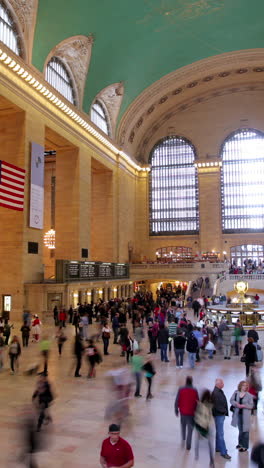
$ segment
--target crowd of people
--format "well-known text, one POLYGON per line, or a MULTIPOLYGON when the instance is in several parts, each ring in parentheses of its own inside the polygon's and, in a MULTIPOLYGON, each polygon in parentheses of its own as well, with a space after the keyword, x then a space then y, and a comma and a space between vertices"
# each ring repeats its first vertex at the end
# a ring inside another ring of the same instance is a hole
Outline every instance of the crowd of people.
POLYGON ((242 266, 237 265, 235 261, 233 261, 230 267, 229 272, 231 274, 263 274, 264 272, 264 261, 260 260, 258 263, 257 260, 248 259, 245 259, 242 266))
MULTIPOLYGON (((245 379, 240 382, 231 397, 229 410, 226 397, 223 391, 224 383, 220 377, 216 380, 214 389, 204 389, 200 392, 194 387, 192 375, 187 376, 185 386, 178 389, 175 404, 175 414, 180 416, 182 444, 187 450, 191 449, 193 432, 195 429, 195 458, 199 458, 199 444, 202 437, 208 441, 210 467, 215 466, 215 449, 226 460, 232 459, 227 451, 224 436, 224 419, 232 411, 232 426, 238 427, 238 442, 236 447, 239 452, 246 452, 249 448, 250 414, 256 414, 259 394, 262 388, 259 370, 256 364, 262 360, 262 351, 259 342, 259 334, 254 326, 246 332, 239 320, 233 325, 222 319, 220 323, 212 322, 208 312, 206 298, 199 298, 192 302, 192 310, 185 308, 184 295, 160 288, 155 302, 152 293, 136 293, 132 299, 117 299, 106 302, 100 301, 96 304, 78 304, 77 309, 54 308, 53 314, 55 330, 54 337, 58 350, 58 358, 62 356, 64 343, 69 339, 66 333, 66 327, 72 326, 74 331, 73 353, 76 361, 75 369, 72 375, 76 378, 80 378, 84 359, 88 365, 87 379, 96 378, 96 367, 105 359, 109 359, 109 344, 120 349, 120 356, 123 360, 122 366, 107 372, 110 400, 106 407, 105 418, 109 420, 109 437, 103 442, 100 461, 102 467, 121 466, 132 467, 134 463, 133 451, 129 444, 120 437, 120 426, 129 414, 129 405, 134 392, 134 398, 142 398, 142 378, 146 379, 146 401, 151 401, 154 397, 153 384, 158 358, 163 363, 175 362, 175 368, 179 371, 187 367, 191 370, 202 360, 207 360, 208 364, 217 357, 227 360, 240 355, 240 359, 245 365, 245 379), (188 363, 184 362, 186 353, 188 357, 188 363), (247 339, 247 344, 243 345, 243 339, 247 339), (146 357, 146 344, 148 348, 146 357)), ((55 398, 48 377, 48 369, 51 346, 51 339, 45 334, 42 323, 37 315, 31 317, 25 312, 21 327, 22 347, 17 335, 12 336, 12 327, 7 320, 0 322, 0 366, 4 367, 1 350, 8 349, 11 373, 18 372, 20 355, 30 342, 38 343, 43 369, 35 368, 32 373, 38 372, 39 376, 36 389, 32 396, 32 400, 36 408, 36 432, 42 431, 43 423, 48 424, 53 421, 48 408, 55 398)), ((260 451, 254 449, 255 459, 260 451)))

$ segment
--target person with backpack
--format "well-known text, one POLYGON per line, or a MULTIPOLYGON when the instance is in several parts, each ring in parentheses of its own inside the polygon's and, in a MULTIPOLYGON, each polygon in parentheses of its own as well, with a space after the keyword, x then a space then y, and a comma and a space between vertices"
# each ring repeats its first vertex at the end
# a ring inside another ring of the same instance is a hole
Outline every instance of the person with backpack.
POLYGON ((201 400, 197 402, 197 405, 194 417, 194 421, 196 430, 195 447, 195 459, 198 460, 199 456, 199 443, 202 438, 206 438, 208 442, 209 453, 210 461, 210 467, 214 468, 215 464, 214 465, 213 431, 214 419, 212 414, 212 410, 213 406, 211 393, 207 388, 202 392, 201 400))

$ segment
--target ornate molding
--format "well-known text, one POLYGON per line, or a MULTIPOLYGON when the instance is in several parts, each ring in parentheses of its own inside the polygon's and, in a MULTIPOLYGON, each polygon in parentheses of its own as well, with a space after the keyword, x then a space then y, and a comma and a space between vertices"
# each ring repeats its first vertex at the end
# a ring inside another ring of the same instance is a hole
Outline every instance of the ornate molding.
POLYGON ((79 107, 81 107, 83 99, 85 84, 92 52, 92 46, 95 38, 91 35, 87 36, 79 35, 77 36, 73 36, 66 39, 61 42, 52 49, 47 58, 45 64, 44 69, 51 57, 56 56, 62 59, 69 67, 73 77, 77 90, 78 101, 79 107))
POLYGON ((9 0, 9 1, 13 8, 17 16, 21 26, 23 33, 27 32, 27 31, 30 27, 31 26, 37 4, 37 0, 9 0))
POLYGON ((123 82, 119 82, 110 85, 105 88, 98 93, 95 99, 97 99, 103 102, 107 110, 109 121, 110 119, 111 133, 114 138, 116 129, 116 125, 118 116, 122 101, 124 93, 124 87, 123 82))
POLYGON ((230 80, 236 80, 249 72, 255 74, 254 81, 259 81, 258 74, 264 70, 264 49, 252 49, 222 54, 199 61, 175 71, 165 76, 150 86, 139 95, 129 107, 122 118, 118 129, 117 140, 126 150, 133 151, 132 146, 137 136, 142 140, 146 126, 155 125, 155 120, 159 118, 162 111, 161 107, 164 106, 172 105, 172 98, 176 106, 180 100, 190 97, 193 89, 199 87, 202 92, 210 86, 213 80, 213 86, 222 86, 219 81, 230 80))
POLYGON ((243 92, 255 91, 264 92, 264 84, 260 82, 254 84, 250 83, 237 86, 231 86, 205 92, 197 96, 188 99, 173 106, 158 117, 154 124, 149 126, 140 140, 135 151, 136 159, 143 164, 146 164, 150 149, 152 148, 155 143, 155 135, 163 126, 177 115, 190 110, 194 106, 207 102, 217 97, 236 94, 243 92))
POLYGON ((38 0, 9 0, 8 2, 15 15, 17 22, 18 29, 23 48, 23 54, 26 61, 30 62, 32 53, 32 49, 36 18, 38 5, 38 0))

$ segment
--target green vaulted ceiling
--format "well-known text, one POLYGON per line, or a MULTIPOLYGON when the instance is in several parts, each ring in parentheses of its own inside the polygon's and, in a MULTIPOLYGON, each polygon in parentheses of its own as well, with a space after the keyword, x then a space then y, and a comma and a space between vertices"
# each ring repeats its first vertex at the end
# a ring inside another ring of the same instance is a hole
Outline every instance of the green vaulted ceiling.
POLYGON ((121 112, 123 113, 132 101, 147 87, 166 74, 186 65, 207 57, 237 50, 264 47, 264 0, 258 0, 197 0, 44 0, 39 1, 33 53, 33 64, 42 71, 45 60, 51 49, 69 36, 93 34, 95 38, 89 70, 87 78, 83 109, 88 112, 92 101, 98 92, 110 84, 123 81, 125 89, 121 112))

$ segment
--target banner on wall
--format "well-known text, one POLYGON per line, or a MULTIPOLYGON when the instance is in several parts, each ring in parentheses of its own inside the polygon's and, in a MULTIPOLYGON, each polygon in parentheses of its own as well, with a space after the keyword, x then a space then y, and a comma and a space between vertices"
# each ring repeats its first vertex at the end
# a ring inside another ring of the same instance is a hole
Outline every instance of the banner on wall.
POLYGON ((32 142, 31 147, 31 178, 30 201, 30 215, 29 226, 33 228, 39 229, 43 229, 44 203, 44 148, 36 143, 32 142))

